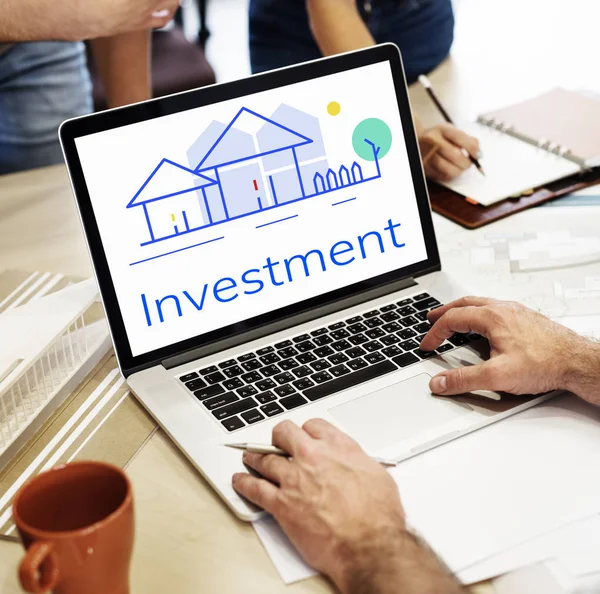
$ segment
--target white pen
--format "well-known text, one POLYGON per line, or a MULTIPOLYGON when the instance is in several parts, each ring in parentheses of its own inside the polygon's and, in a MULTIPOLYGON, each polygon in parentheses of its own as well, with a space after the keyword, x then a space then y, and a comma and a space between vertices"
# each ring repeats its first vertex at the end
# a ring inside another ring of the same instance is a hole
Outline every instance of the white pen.
MULTIPOLYGON (((223 444, 227 447, 247 451, 251 453, 264 454, 271 454, 285 456, 290 456, 285 451, 273 445, 250 443, 229 443, 223 444)), ((398 462, 377 457, 370 457, 375 461, 386 467, 396 467, 398 462)))

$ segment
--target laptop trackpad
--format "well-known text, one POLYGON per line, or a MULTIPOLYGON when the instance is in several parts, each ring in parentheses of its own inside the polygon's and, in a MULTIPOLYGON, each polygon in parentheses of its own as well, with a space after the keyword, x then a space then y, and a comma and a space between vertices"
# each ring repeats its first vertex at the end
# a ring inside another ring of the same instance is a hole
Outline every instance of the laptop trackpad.
POLYGON ((343 427, 369 451, 375 451, 470 413, 474 410, 468 405, 452 399, 436 397, 431 394, 428 386, 431 376, 427 374, 421 374, 407 380, 392 385, 380 390, 335 407, 328 411, 343 427))

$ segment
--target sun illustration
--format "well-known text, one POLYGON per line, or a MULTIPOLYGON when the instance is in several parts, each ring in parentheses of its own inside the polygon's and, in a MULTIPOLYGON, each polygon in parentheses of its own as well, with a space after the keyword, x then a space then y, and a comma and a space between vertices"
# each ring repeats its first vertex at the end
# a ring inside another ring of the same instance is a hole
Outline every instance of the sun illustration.
POLYGON ((331 101, 327 106, 327 111, 331 116, 335 116, 339 114, 341 109, 340 104, 335 101, 331 101))

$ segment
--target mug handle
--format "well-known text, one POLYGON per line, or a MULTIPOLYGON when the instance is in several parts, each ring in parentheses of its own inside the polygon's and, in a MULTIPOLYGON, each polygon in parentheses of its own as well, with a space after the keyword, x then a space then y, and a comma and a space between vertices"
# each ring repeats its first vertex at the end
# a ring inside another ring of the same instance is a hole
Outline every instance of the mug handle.
POLYGON ((19 576, 21 584, 24 590, 33 594, 41 594, 49 591, 55 588, 59 580, 59 572, 54 551, 54 544, 47 542, 39 541, 33 543, 27 550, 19 568, 19 576))

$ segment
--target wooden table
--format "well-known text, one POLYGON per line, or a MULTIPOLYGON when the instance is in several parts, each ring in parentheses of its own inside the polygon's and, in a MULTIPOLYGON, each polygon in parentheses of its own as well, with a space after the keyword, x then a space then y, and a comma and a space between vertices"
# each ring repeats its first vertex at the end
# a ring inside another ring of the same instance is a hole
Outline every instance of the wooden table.
MULTIPOLYGON (((129 467, 136 497, 137 531, 132 573, 132 591, 149 594, 173 591, 180 594, 204 592, 268 594, 274 592, 312 593, 331 592, 331 586, 322 578, 316 578, 285 588, 250 526, 236 520, 163 433, 158 432, 129 467)), ((560 84, 572 88, 600 89, 600 70, 594 67, 595 54, 592 50, 600 15, 600 3, 588 0, 492 0, 458 0, 456 42, 452 57, 431 75, 432 82, 452 113, 466 118, 560 84)), ((65 169, 59 166, 0 178, 0 268, 36 269, 85 276, 92 272, 65 169)), ((15 569, 22 555, 21 549, 13 544, 0 542, 0 592, 7 594, 19 592, 15 569)), ((440 120, 421 88, 411 89, 413 105, 427 124, 440 120)), ((489 585, 471 591, 492 592, 489 585)))

